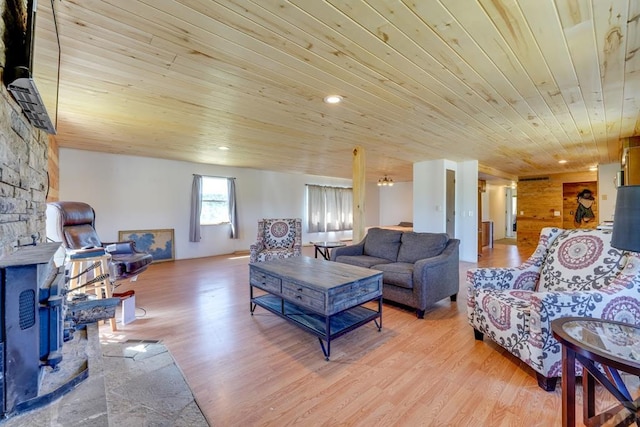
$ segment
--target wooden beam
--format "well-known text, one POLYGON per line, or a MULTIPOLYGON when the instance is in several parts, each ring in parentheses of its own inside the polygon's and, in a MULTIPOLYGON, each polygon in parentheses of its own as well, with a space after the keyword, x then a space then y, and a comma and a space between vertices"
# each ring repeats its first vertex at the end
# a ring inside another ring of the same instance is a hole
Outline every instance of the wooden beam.
POLYGON ((352 241, 356 243, 360 242, 365 234, 364 217, 365 209, 365 173, 366 169, 365 154, 364 148, 357 146, 353 150, 353 160, 352 165, 353 179, 353 234, 352 241))

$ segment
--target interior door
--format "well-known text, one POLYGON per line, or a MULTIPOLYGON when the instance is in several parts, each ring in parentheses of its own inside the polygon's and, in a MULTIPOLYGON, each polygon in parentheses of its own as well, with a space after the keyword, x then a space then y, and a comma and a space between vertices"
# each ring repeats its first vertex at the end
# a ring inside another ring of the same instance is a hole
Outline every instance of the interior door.
POLYGON ((446 232, 450 238, 455 238, 455 171, 447 169, 446 172, 446 232))

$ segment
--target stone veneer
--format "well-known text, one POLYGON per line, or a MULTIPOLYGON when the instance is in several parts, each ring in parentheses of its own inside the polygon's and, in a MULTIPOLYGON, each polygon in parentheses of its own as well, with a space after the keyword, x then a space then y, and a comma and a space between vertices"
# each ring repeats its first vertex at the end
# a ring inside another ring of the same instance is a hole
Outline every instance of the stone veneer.
POLYGON ((10 19, 11 14, 6 12, 8 7, 15 6, 16 2, 2 1, 0 5, 0 12, 3 18, 0 22, 0 33, 4 34, 0 41, 0 78, 3 82, 0 86, 0 258, 16 250, 17 246, 32 243, 34 236, 38 243, 46 240, 45 212, 48 183, 48 134, 32 126, 6 88, 4 73, 6 62, 6 42, 12 39, 7 30, 6 19, 10 19))

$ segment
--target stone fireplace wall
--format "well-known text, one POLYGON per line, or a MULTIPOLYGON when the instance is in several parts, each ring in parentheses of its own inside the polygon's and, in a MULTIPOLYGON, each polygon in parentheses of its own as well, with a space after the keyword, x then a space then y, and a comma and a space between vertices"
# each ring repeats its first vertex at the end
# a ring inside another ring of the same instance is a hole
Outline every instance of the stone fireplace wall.
POLYGON ((3 36, 0 42, 0 78, 3 82, 0 86, 0 258, 16 250, 18 246, 34 242, 34 237, 37 242, 46 242, 46 227, 45 220, 46 200, 48 189, 48 150, 49 138, 47 134, 31 125, 6 88, 5 75, 7 44, 8 40, 15 40, 15 33, 10 33, 15 26, 14 20, 20 13, 9 9, 19 7, 19 2, 7 0, 0 2, 0 13, 2 17, 0 24, 0 32, 3 36))

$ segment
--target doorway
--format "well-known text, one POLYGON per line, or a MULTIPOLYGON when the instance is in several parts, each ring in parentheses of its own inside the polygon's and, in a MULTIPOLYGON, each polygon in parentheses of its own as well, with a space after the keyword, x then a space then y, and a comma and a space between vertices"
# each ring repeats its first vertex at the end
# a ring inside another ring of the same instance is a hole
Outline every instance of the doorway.
POLYGON ((446 172, 446 232, 450 238, 455 238, 455 171, 447 169, 446 172))
POLYGON ((512 187, 506 187, 505 190, 505 211, 506 215, 505 226, 505 237, 510 238, 516 238, 517 234, 517 189, 512 187))

